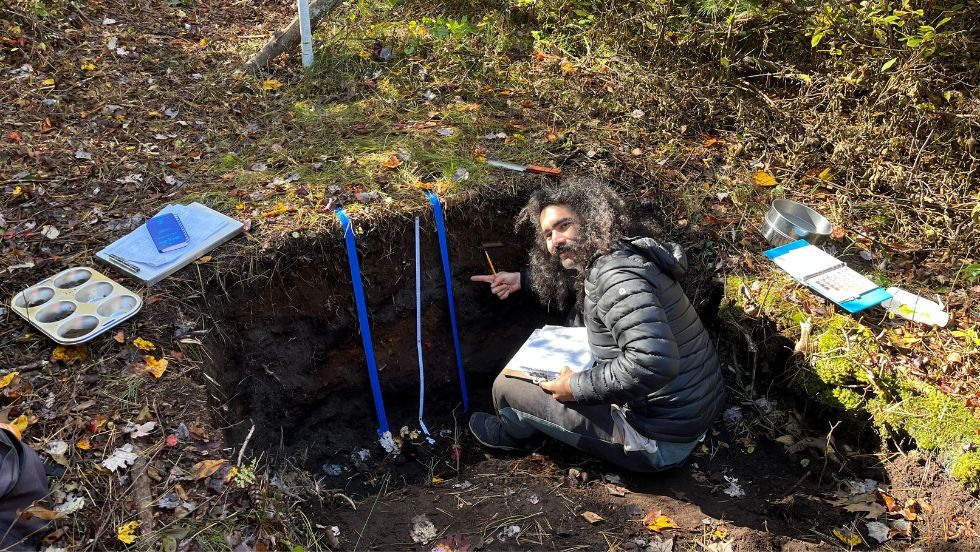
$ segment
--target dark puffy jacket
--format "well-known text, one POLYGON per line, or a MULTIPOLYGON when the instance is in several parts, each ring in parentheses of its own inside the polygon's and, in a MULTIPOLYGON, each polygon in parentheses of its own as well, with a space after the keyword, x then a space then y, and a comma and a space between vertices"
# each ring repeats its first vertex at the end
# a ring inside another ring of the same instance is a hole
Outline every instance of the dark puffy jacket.
POLYGON ((675 243, 670 251, 652 238, 628 238, 620 241, 614 251, 595 260, 588 268, 585 281, 584 319, 596 364, 593 369, 572 377, 572 390, 576 400, 586 404, 613 403, 626 407, 629 424, 647 437, 668 442, 688 443, 700 437, 723 408, 725 387, 715 349, 697 314, 678 282, 686 272, 686 257, 675 243))

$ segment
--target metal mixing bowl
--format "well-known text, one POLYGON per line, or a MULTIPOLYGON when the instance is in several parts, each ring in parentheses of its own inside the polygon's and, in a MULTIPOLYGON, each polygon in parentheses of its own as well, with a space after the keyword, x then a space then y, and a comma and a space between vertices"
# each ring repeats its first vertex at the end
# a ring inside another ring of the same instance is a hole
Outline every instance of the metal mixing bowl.
POLYGON ((773 246, 780 246, 802 238, 815 246, 823 243, 830 235, 832 231, 832 225, 827 219, 812 209, 800 203, 783 199, 779 199, 774 201, 771 207, 767 212, 762 227, 762 233, 773 246))

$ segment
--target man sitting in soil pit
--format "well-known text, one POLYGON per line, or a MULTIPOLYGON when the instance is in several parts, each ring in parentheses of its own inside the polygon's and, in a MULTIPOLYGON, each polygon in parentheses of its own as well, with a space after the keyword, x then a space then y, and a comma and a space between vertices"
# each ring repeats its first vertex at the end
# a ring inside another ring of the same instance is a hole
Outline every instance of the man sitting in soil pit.
POLYGON ((499 374, 491 390, 497 415, 475 412, 469 420, 469 429, 480 443, 494 449, 527 451, 538 447, 546 435, 632 471, 658 471, 680 464, 695 449, 724 404, 725 387, 716 352, 698 316, 678 282, 686 270, 686 258, 677 244, 662 244, 649 237, 624 237, 631 225, 623 202, 607 185, 594 179, 580 177, 549 185, 533 194, 517 219, 517 228, 529 226, 537 236, 530 254, 530 271, 473 276, 471 280, 489 283, 491 292, 503 299, 520 290, 534 291, 544 303, 562 305, 575 296, 575 325, 585 325, 595 364, 590 370, 575 373, 565 367, 557 379, 537 384, 499 374), (574 273, 574 292, 566 283, 574 273))

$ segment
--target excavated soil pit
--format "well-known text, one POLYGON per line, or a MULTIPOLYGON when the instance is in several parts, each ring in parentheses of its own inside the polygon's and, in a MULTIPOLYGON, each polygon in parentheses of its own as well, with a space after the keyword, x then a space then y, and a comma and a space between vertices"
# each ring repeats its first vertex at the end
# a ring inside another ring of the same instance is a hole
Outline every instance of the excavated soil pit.
MULTIPOLYGON (((274 459, 286 458, 316 472, 324 465, 349 463, 352 452, 366 447, 378 456, 376 416, 357 318, 346 251, 339 231, 336 241, 294 245, 295 252, 281 256, 294 259, 292 266, 280 266, 274 281, 248 287, 216 309, 220 337, 210 345, 214 362, 211 377, 221 385, 222 401, 215 409, 229 425, 229 442, 241 444, 254 423, 250 452, 263 451, 274 459)), ((535 326, 561 321, 559 313, 548 313, 528 294, 502 302, 489 293, 487 284, 469 282, 470 275, 490 272, 483 251, 490 253, 497 270, 516 271, 524 265, 528 245, 513 233, 513 219, 524 198, 512 196, 490 202, 446 207, 446 222, 461 353, 471 405, 486 408, 491 380, 535 326)), ((418 431, 419 369, 417 356, 414 239, 414 220, 403 216, 357 229, 358 250, 381 388, 391 430, 396 436, 403 425, 418 431)), ((422 336, 425 373, 425 421, 433 433, 455 429, 454 416, 462 425, 462 397, 451 331, 445 282, 431 209, 420 214, 422 336)))

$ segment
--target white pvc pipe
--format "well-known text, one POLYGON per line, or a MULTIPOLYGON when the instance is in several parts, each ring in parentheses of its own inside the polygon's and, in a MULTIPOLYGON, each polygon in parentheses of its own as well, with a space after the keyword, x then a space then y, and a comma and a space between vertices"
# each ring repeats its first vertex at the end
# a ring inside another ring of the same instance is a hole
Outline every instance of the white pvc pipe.
POLYGON ((308 0, 297 0, 299 16, 302 54, 302 65, 306 68, 312 67, 313 59, 313 49, 308 0))

